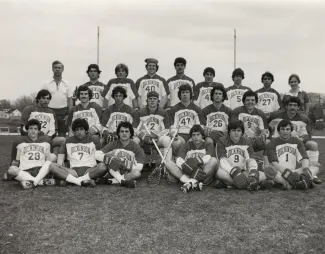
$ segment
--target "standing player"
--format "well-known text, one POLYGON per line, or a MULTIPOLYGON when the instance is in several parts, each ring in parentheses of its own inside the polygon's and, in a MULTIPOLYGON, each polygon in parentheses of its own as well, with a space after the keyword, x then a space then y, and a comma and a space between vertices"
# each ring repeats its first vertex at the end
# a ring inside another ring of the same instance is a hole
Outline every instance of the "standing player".
MULTIPOLYGON (((272 132, 272 137, 278 137, 279 135, 277 126, 280 121, 284 119, 291 121, 293 128, 291 135, 300 139, 304 143, 307 153, 309 159, 311 163, 318 165, 319 154, 318 145, 316 142, 311 140, 312 129, 309 118, 302 113, 299 113, 300 103, 299 98, 295 97, 290 97, 287 101, 285 106, 285 110, 278 111, 270 114, 269 120, 269 126, 272 132)), ((316 177, 315 181, 318 182, 321 181, 316 177)))
MULTIPOLYGON (((152 161, 157 161, 159 158, 153 158, 153 151, 155 151, 155 146, 153 145, 152 138, 157 142, 158 147, 161 147, 162 153, 165 157, 167 150, 166 149, 171 141, 170 137, 166 135, 169 131, 170 125, 167 112, 159 107, 159 94, 154 91, 150 91, 147 95, 147 106, 139 110, 136 114, 133 126, 134 125, 136 129, 137 136, 132 139, 142 147, 146 154, 150 155, 150 165, 152 161), (145 124, 151 133, 149 135, 144 125, 145 124)), ((172 153, 170 148, 169 152, 170 158, 172 153)), ((156 157, 159 155, 156 153, 156 157)))
POLYGON ((29 189, 39 185, 54 185, 55 183, 52 179, 42 180, 49 172, 51 161, 55 161, 55 156, 52 155, 50 151, 50 145, 51 139, 47 136, 38 136, 41 129, 41 125, 39 121, 35 119, 30 120, 28 120, 25 127, 27 131, 27 136, 21 136, 16 138, 13 144, 11 157, 12 159, 11 166, 4 176, 4 180, 9 180, 13 178, 20 182, 23 189, 29 189))
POLYGON ((52 64, 52 68, 54 76, 52 80, 43 85, 43 88, 50 91, 52 98, 49 104, 49 108, 53 109, 56 115, 58 122, 58 135, 64 137, 65 137, 68 130, 66 127, 66 119, 69 112, 72 108, 73 104, 73 90, 66 80, 62 79, 62 74, 64 70, 64 65, 59 61, 54 61, 52 64))
POLYGON ((179 148, 187 142, 190 138, 190 130, 194 125, 198 124, 204 126, 205 124, 205 120, 201 109, 196 105, 192 101, 193 96, 192 87, 187 84, 180 86, 178 90, 178 97, 180 101, 179 103, 172 107, 169 113, 171 124, 171 135, 172 137, 178 128, 179 130, 179 135, 177 141, 173 142, 173 151, 177 154, 179 148))
MULTIPOLYGON (((90 64, 86 72, 88 74, 90 81, 82 85, 89 87, 93 94, 92 98, 89 102, 94 102, 98 104, 99 106, 103 108, 107 108, 107 101, 102 95, 106 85, 101 82, 98 80, 101 72, 98 65, 96 64, 90 64)), ((76 87, 75 94, 75 98, 77 94, 77 89, 76 87)), ((79 99, 76 103, 76 105, 80 103, 79 99)))
POLYGON ((311 181, 319 173, 319 165, 310 163, 303 142, 297 137, 291 135, 294 129, 293 124, 289 120, 285 119, 280 121, 277 126, 277 130, 279 134, 279 137, 273 138, 267 146, 267 153, 269 161, 272 164, 264 169, 265 172, 268 177, 278 183, 282 184, 284 189, 290 189, 293 187, 299 189, 313 188, 315 183, 321 183, 318 181, 311 181), (296 169, 297 162, 301 163, 302 168, 296 169))
POLYGON ((146 101, 147 99, 147 94, 152 91, 156 91, 159 95, 160 105, 161 108, 164 108, 167 102, 166 84, 166 80, 158 75, 157 74, 158 68, 159 70, 158 61, 155 59, 151 58, 147 58, 146 60, 145 58, 147 74, 140 78, 136 81, 136 87, 138 91, 140 97, 141 104, 139 104, 140 108, 145 108, 147 103, 146 101))
POLYGON ((79 186, 90 187, 95 187, 96 185, 94 179, 101 177, 107 173, 107 168, 105 164, 101 163, 97 164, 95 155, 96 151, 100 149, 100 142, 99 138, 88 134, 89 127, 88 122, 84 119, 76 119, 72 124, 72 130, 74 134, 72 137, 67 138, 65 145, 65 152, 71 168, 59 167, 51 169, 51 173, 53 173, 54 177, 58 179, 64 180, 68 182, 79 186))
POLYGON ((185 193, 189 192, 191 189, 202 190, 202 185, 208 185, 213 179, 218 163, 215 150, 212 144, 207 144, 204 140, 204 132, 203 128, 199 125, 194 125, 190 131, 190 135, 192 140, 187 142, 179 151, 177 155, 175 162, 169 159, 166 166, 168 173, 170 177, 174 177, 183 183, 181 190, 185 193))
POLYGON ((207 143, 212 143, 216 144, 219 138, 227 134, 227 130, 228 124, 232 115, 232 110, 223 104, 223 102, 226 98, 226 91, 224 87, 220 85, 216 85, 218 86, 213 87, 210 93, 211 98, 213 103, 203 109, 203 114, 206 121, 205 134, 206 138, 205 139, 207 143))
POLYGON ((124 103, 125 98, 127 98, 126 90, 122 86, 118 86, 113 89, 112 94, 113 100, 114 98, 115 103, 107 108, 104 113, 101 121, 103 132, 103 139, 104 137, 103 145, 105 145, 111 141, 117 140, 117 133, 116 133, 118 125, 122 122, 128 122, 132 123, 134 118, 134 109, 124 103))
POLYGON ((193 92, 193 90, 195 86, 195 83, 193 79, 187 76, 186 76, 184 72, 186 67, 186 63, 187 63, 185 59, 181 57, 177 57, 174 62, 174 66, 176 71, 176 75, 167 80, 167 95, 168 93, 169 101, 167 107, 169 108, 175 106, 176 104, 180 102, 180 100, 178 96, 178 90, 180 86, 184 84, 188 84, 191 88, 193 92))
POLYGON ((233 112, 232 118, 236 120, 237 119, 241 120, 244 124, 245 132, 244 130, 245 135, 249 138, 255 152, 260 151, 265 149, 265 143, 268 136, 269 135, 266 115, 260 110, 255 107, 257 102, 258 98, 256 93, 252 91, 246 91, 243 96, 242 99, 244 106, 237 107, 233 112))
POLYGON ((52 97, 50 92, 44 89, 39 91, 36 97, 36 105, 32 105, 25 107, 22 113, 21 122, 21 135, 27 135, 27 131, 24 127, 30 119, 35 119, 39 121, 41 125, 41 129, 38 136, 45 135, 49 136, 52 140, 51 141, 51 145, 53 149, 54 154, 58 156, 57 160, 58 164, 63 165, 63 154, 59 154, 60 147, 63 147, 65 139, 64 137, 56 137, 58 127, 57 126, 57 121, 55 113, 52 109, 48 108, 49 103, 52 97))
POLYGON ((124 103, 131 107, 132 107, 136 110, 140 109, 139 108, 139 101, 138 99, 139 95, 133 80, 127 78, 129 71, 128 67, 124 64, 118 64, 115 69, 116 78, 109 80, 109 81, 103 92, 103 97, 105 97, 108 101, 108 106, 112 105, 114 103, 114 99, 111 97, 113 89, 117 86, 119 86, 123 87, 126 91, 128 96, 124 103))
POLYGON ((238 120, 231 120, 228 126, 228 132, 229 136, 225 136, 219 139, 217 146, 217 152, 220 162, 216 175, 217 180, 216 183, 216 188, 225 188, 228 186, 234 186, 240 189, 258 190, 260 182, 267 180, 264 173, 257 170, 258 166, 254 158, 252 158, 254 152, 250 143, 247 139, 243 137, 244 131, 244 125, 242 121, 238 120))
POLYGON ((268 116, 273 112, 278 110, 283 107, 282 106, 281 97, 280 95, 275 89, 271 88, 272 83, 274 82, 274 78, 273 74, 269 72, 266 72, 262 75, 261 80, 264 86, 256 91, 256 92, 258 96, 258 102, 256 107, 261 110, 268 116))
POLYGON ((194 100, 196 104, 197 105, 202 109, 213 103, 212 98, 211 96, 210 98, 211 90, 215 87, 224 87, 222 83, 213 82, 213 78, 215 77, 215 71, 212 67, 208 67, 204 69, 203 75, 205 79, 205 81, 197 84, 194 89, 194 100))
POLYGON ((228 99, 223 103, 227 106, 232 109, 236 109, 235 108, 243 105, 242 98, 243 94, 247 91, 251 91, 252 90, 248 87, 242 85, 242 80, 245 78, 243 69, 238 68, 233 71, 232 76, 232 80, 234 81, 234 85, 229 87, 226 89, 227 93, 227 97, 228 99))
POLYGON ((93 95, 92 90, 87 86, 83 85, 79 87, 78 88, 77 93, 77 97, 80 101, 81 103, 73 107, 69 114, 67 121, 67 123, 70 128, 70 136, 72 136, 72 123, 77 119, 82 118, 87 120, 89 125, 89 134, 92 135, 100 135, 101 130, 101 126, 100 122, 102 115, 102 109, 97 103, 89 101, 92 99, 93 95))
POLYGON ((134 134, 134 130, 131 123, 127 122, 121 122, 117 129, 118 139, 110 143, 104 147, 101 151, 97 151, 96 156, 97 161, 103 161, 107 164, 108 170, 109 175, 114 178, 108 179, 108 184, 119 184, 124 187, 131 188, 135 188, 136 184, 135 178, 136 180, 140 177, 144 162, 144 153, 138 144, 132 141, 132 138, 134 134))

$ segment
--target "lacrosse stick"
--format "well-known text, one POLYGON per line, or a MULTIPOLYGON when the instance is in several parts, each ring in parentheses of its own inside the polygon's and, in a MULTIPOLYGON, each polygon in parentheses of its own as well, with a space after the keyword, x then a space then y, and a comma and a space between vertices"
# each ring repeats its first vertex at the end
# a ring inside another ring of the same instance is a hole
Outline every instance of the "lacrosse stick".
MULTIPOLYGON (((160 150, 157 145, 154 139, 152 139, 152 141, 160 156, 162 160, 162 163, 152 171, 148 177, 148 181, 147 179, 148 184, 157 185, 159 185, 163 174, 164 168, 164 164, 166 164, 166 162, 165 160, 168 153, 174 140, 177 135, 179 127, 171 139, 171 141, 166 150, 167 151, 164 157, 163 155, 162 155, 160 150)), ((146 125, 147 124, 143 124, 149 135, 150 133, 150 131, 146 125)))

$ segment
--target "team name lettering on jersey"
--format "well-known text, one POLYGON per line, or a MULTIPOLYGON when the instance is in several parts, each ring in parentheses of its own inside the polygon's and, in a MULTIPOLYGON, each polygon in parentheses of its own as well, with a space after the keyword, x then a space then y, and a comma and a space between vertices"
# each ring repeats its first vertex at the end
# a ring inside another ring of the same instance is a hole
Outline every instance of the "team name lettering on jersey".
POLYGON ((159 86, 159 81, 155 80, 149 80, 151 79, 143 81, 141 85, 142 85, 143 89, 144 88, 149 85, 153 85, 158 88, 159 86))
POLYGON ((243 122, 252 122, 256 124, 258 127, 259 125, 259 119, 256 118, 251 116, 244 116, 243 118, 243 122))
POLYGON ((234 91, 230 93, 230 97, 232 98, 238 95, 243 95, 244 90, 234 90, 234 91))
POLYGON ((123 121, 127 121, 127 117, 126 116, 117 114, 118 115, 114 115, 112 118, 112 121, 119 120, 123 121))
POLYGON ((45 120, 46 122, 50 122, 51 120, 52 119, 48 116, 43 114, 40 114, 33 116, 36 117, 34 118, 40 121, 45 120))
POLYGON ((258 97, 259 101, 263 99, 271 99, 273 101, 275 98, 276 97, 272 94, 268 93, 264 93, 262 94, 258 97))
POLYGON ((93 86, 90 88, 93 92, 97 92, 100 93, 104 90, 103 89, 102 87, 98 87, 93 86))
POLYGON ((193 121, 195 119, 195 115, 191 112, 185 111, 181 113, 178 115, 179 120, 180 120, 184 117, 188 117, 192 118, 193 121))
POLYGON ((93 116, 92 112, 80 112, 82 113, 77 113, 76 116, 78 118, 89 118, 87 117, 91 118, 93 117, 93 116))
POLYGON ((84 152, 89 154, 91 153, 90 148, 90 147, 79 145, 78 146, 72 147, 71 150, 71 154, 75 153, 76 152, 84 152))
POLYGON ((233 155, 238 155, 236 154, 243 156, 241 157, 245 158, 245 151, 239 148, 235 148, 233 149, 229 149, 228 152, 228 158, 233 155))
POLYGON ((216 114, 210 115, 209 120, 211 122, 213 122, 215 120, 224 120, 222 121, 226 122, 225 116, 222 114, 214 113, 216 114))
POLYGON ((32 152, 30 151, 35 151, 40 152, 44 154, 44 147, 37 145, 30 145, 28 146, 23 149, 23 153, 32 152))
POLYGON ((277 150, 277 155, 279 158, 282 154, 286 153, 290 153, 294 155, 295 157, 296 155, 296 148, 294 148, 290 146, 284 146, 286 147, 281 147, 281 148, 277 150))

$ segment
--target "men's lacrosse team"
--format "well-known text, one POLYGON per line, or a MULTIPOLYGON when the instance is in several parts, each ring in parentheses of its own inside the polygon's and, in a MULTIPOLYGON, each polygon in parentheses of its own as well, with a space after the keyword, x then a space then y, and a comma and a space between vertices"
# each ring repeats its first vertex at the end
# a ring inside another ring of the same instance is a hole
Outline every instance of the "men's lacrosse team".
POLYGON ((53 79, 45 84, 37 94, 35 104, 26 107, 23 111, 21 119, 21 135, 14 141, 11 154, 11 163, 8 170, 4 175, 4 180, 17 180, 24 190, 41 185, 53 185, 64 186, 71 184, 87 187, 94 187, 98 184, 108 185, 117 184, 123 187, 134 188, 143 171, 149 171, 147 183, 156 186, 164 177, 169 183, 180 184, 180 188, 185 194, 191 190, 202 190, 204 186, 211 184, 217 189, 232 188, 251 190, 266 189, 277 186, 285 190, 293 188, 303 190, 314 187, 322 182, 317 176, 320 170, 318 144, 311 140, 311 124, 308 117, 309 103, 308 94, 299 88, 300 78, 294 74, 289 77, 290 90, 282 100, 278 92, 271 87, 275 77, 269 72, 265 72, 262 76, 263 87, 254 92, 248 87, 241 84, 245 77, 243 69, 237 68, 232 73, 233 86, 226 88, 220 83, 214 82, 215 70, 209 66, 203 70, 204 81, 196 85, 192 78, 185 75, 186 59, 179 57, 174 60, 176 75, 166 80, 157 74, 159 68, 158 61, 152 58, 145 59, 146 74, 135 82, 128 77, 129 69, 125 64, 118 64, 115 69, 116 78, 109 80, 107 85, 100 82, 99 77, 101 72, 98 65, 90 64, 86 72, 90 81, 74 89, 61 77, 65 66, 59 61, 52 62, 53 79))

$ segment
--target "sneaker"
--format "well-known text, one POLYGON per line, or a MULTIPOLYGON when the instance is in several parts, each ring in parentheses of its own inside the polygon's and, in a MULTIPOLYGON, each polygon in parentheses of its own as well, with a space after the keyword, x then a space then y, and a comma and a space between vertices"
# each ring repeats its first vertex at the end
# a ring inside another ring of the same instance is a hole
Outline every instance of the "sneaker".
POLYGON ((224 182, 220 180, 216 180, 215 184, 215 188, 218 189, 226 189, 227 188, 227 184, 224 182))
POLYGON ((313 179, 313 182, 316 184, 321 184, 322 182, 316 175, 313 179))
POLYGON ((203 187, 203 183, 202 182, 198 182, 193 184, 192 185, 193 190, 202 191, 203 187))
POLYGON ((136 181, 134 180, 123 180, 121 181, 121 185, 122 187, 131 188, 135 188, 136 186, 136 181))
POLYGON ((266 179, 265 181, 260 182, 260 184, 259 184, 261 189, 269 189, 273 188, 273 187, 275 183, 274 181, 270 179, 266 179))
POLYGON ((25 181, 21 181, 20 184, 23 189, 30 189, 35 187, 34 183, 32 182, 34 181, 26 180, 25 181))
POLYGON ((15 179, 16 178, 7 172, 5 172, 3 176, 3 181, 10 181, 15 179))
POLYGON ((188 183, 184 183, 183 186, 182 185, 180 189, 184 192, 182 193, 188 193, 192 188, 193 190, 192 183, 190 182, 186 182, 188 183))
POLYGON ((81 182, 81 186, 84 187, 91 187, 92 188, 96 186, 96 184, 94 180, 85 180, 81 182))

